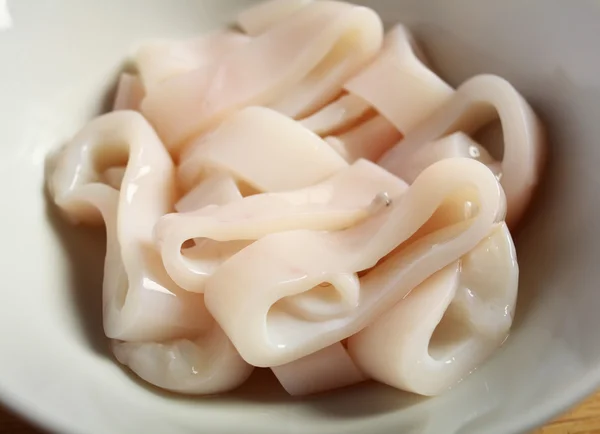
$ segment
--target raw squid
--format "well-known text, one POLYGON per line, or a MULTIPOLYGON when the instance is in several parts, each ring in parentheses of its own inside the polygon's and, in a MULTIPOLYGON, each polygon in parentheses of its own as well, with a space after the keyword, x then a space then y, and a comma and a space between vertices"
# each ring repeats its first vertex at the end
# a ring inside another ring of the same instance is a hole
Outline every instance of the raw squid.
POLYGON ((375 198, 382 194, 395 196, 405 191, 406 184, 369 161, 361 160, 322 183, 303 189, 281 193, 268 193, 251 196, 219 206, 204 206, 193 212, 172 214, 162 217, 156 226, 155 232, 163 263, 172 279, 183 288, 195 292, 202 292, 208 277, 228 258, 257 239, 271 233, 298 229, 329 230, 345 229, 368 217, 381 201, 375 198), (197 246, 182 252, 182 245, 193 237, 197 246))
POLYGON ((246 9, 239 14, 236 21, 240 28, 247 34, 251 36, 256 36, 264 32, 280 21, 288 17, 313 1, 314 0, 268 0, 257 4, 246 9))
POLYGON ((198 337, 175 339, 163 342, 132 342, 112 341, 112 349, 118 361, 127 366, 141 378, 158 387, 176 392, 192 394, 209 394, 223 392, 233 389, 245 382, 252 372, 253 367, 242 360, 234 347, 218 325, 214 323, 210 329, 198 337))
POLYGON ((347 163, 321 138, 291 119, 270 109, 262 107, 248 107, 233 114, 215 131, 190 144, 187 152, 182 155, 179 170, 179 178, 183 187, 188 190, 195 185, 206 175, 216 171, 221 171, 227 173, 237 180, 244 182, 260 192, 282 191, 304 187, 322 181, 339 170, 347 167, 347 163))
POLYGON ((244 382, 252 369, 240 357, 220 328, 206 311, 202 296, 183 291, 170 280, 152 244, 152 231, 157 218, 170 211, 174 198, 174 168, 170 158, 154 131, 138 112, 118 111, 99 117, 86 126, 59 155, 49 186, 57 204, 75 221, 98 223, 103 219, 107 229, 107 248, 103 287, 103 307, 104 327, 107 337, 115 339, 113 346, 117 358, 146 380, 162 388, 193 393, 209 393, 228 390, 244 382), (101 182, 97 168, 115 161, 122 162, 123 158, 129 159, 120 191, 101 182), (191 340, 182 338, 198 335, 202 337, 191 340), (212 366, 213 360, 219 360, 220 364, 212 366))
POLYGON ((271 368, 276 377, 287 392, 293 396, 307 395, 348 386, 364 381, 368 378, 360 371, 341 343, 336 343, 330 346, 302 358, 286 364, 271 368))
POLYGON ((371 161, 376 161, 402 138, 402 134, 396 129, 397 128, 381 115, 377 115, 353 128, 348 131, 337 136, 330 136, 325 138, 325 141, 331 145, 347 162, 351 163, 361 158, 367 159, 371 161))
POLYGON ((107 240, 103 288, 103 325, 116 359, 150 384, 178 393, 211 394, 230 390, 245 382, 255 367, 270 368, 289 395, 304 396, 373 379, 421 395, 437 395, 461 381, 503 343, 510 331, 518 286, 518 266, 509 227, 518 222, 540 177, 544 140, 541 124, 528 104, 508 82, 491 74, 472 77, 455 90, 435 74, 406 27, 397 24, 384 36, 381 18, 371 9, 339 1, 271 0, 248 8, 237 16, 238 30, 224 29, 190 39, 145 41, 133 55, 138 74, 121 73, 111 113, 97 117, 54 157, 48 181, 51 196, 67 218, 75 222, 106 226, 107 240), (487 143, 481 128, 499 117, 505 146, 502 161, 497 161, 476 140, 487 143))
POLYGON ((426 59, 406 28, 398 24, 385 37, 383 48, 373 62, 348 81, 344 86, 349 93, 311 116, 303 120, 303 124, 322 135, 329 134, 340 128, 350 126, 355 122, 351 129, 325 138, 349 163, 358 158, 376 160, 403 137, 403 134, 413 128, 437 109, 453 94, 453 89, 428 68, 426 59), (374 111, 378 114, 374 117, 363 119, 365 114, 374 111))
POLYGON ((540 122, 531 108, 520 94, 504 79, 491 75, 478 75, 464 82, 443 106, 417 128, 410 132, 404 139, 385 154, 378 163, 391 172, 402 176, 396 169, 403 167, 402 163, 423 146, 453 132, 461 131, 470 135, 499 116, 502 125, 504 138, 504 154, 501 166, 501 183, 507 198, 507 223, 509 227, 516 224, 522 215, 538 182, 543 161, 544 136, 540 122))
POLYGON ((134 110, 139 111, 141 102, 145 96, 145 89, 139 77, 128 73, 122 73, 119 79, 113 107, 113 111, 122 110, 134 110))
POLYGON ((179 200, 175 205, 175 210, 179 213, 195 211, 210 205, 223 205, 243 198, 236 182, 230 175, 222 173, 217 173, 208 177, 200 183, 179 200))
POLYGON ((439 271, 412 291, 408 296, 380 318, 348 340, 348 350, 354 360, 363 371, 377 380, 400 389, 424 395, 437 395, 456 384, 482 363, 501 345, 508 335, 516 301, 518 282, 518 268, 514 246, 506 224, 500 222, 482 242, 458 261, 439 271))
POLYGON ((222 264, 207 281, 205 287, 205 301, 208 308, 246 361, 256 366, 275 366, 287 363, 326 347, 359 331, 433 273, 458 259, 478 244, 490 232, 492 224, 504 218, 504 197, 495 177, 489 169, 480 163, 469 159, 447 159, 428 167, 404 194, 392 199, 389 207, 349 229, 335 232, 319 232, 307 230, 281 232, 261 238, 222 264), (435 232, 399 249, 434 213, 446 198, 458 192, 462 193, 464 202, 474 203, 475 216, 435 232), (376 266, 377 261, 394 251, 386 261, 376 266), (375 267, 360 279, 355 274, 375 267))
POLYGON ((109 338, 134 341, 159 340, 188 335, 203 329, 211 322, 201 297, 182 290, 173 283, 164 270, 159 254, 154 249, 152 236, 155 223, 162 216, 171 211, 174 200, 174 165, 153 129, 138 112, 120 111, 98 117, 85 127, 59 155, 50 183, 56 204, 73 220, 98 224, 104 220, 107 230, 107 251, 104 274, 103 293, 104 330, 109 338), (121 191, 100 182, 99 167, 128 160, 121 191))
POLYGON ((473 140, 463 132, 456 132, 429 143, 425 144, 404 158, 394 160, 394 172, 408 183, 412 183, 423 170, 432 164, 443 159, 450 158, 473 158, 485 164, 495 173, 500 177, 501 169, 498 164, 490 155, 487 150, 473 140))
POLYGON ((383 48, 374 62, 346 83, 344 87, 347 91, 362 98, 366 101, 393 124, 399 132, 405 134, 416 126, 429 116, 452 96, 454 90, 428 68, 424 62, 424 58, 407 29, 401 25, 397 25, 387 33, 383 48))
POLYGON ((126 167, 124 166, 117 166, 113 167, 108 167, 101 175, 100 180, 117 190, 120 190, 125 173, 126 167))
POLYGON ((142 111, 155 127, 170 151, 176 153, 184 142, 200 134, 234 110, 250 105, 272 104, 292 89, 291 96, 279 101, 280 105, 286 104, 288 110, 306 112, 325 104, 340 92, 342 83, 375 55, 382 43, 383 31, 379 17, 371 9, 330 0, 311 3, 253 39, 241 49, 228 56, 216 68, 203 67, 167 80, 147 95, 142 104, 142 111))
POLYGON ((302 125, 319 135, 324 136, 344 128, 349 127, 371 113, 374 114, 374 111, 370 105, 360 97, 350 94, 345 94, 340 97, 314 114, 301 120, 302 125))
POLYGON ((218 31, 211 34, 185 40, 159 40, 145 43, 137 50, 134 59, 145 88, 151 93, 169 79, 201 68, 214 68, 230 54, 243 47, 250 41, 249 37, 238 32, 232 31, 218 31))

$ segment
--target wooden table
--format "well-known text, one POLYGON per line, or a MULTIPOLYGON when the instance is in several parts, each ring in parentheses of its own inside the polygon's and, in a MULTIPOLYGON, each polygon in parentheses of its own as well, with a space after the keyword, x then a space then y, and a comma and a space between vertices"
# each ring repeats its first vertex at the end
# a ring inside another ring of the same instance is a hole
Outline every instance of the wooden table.
MULTIPOLYGON (((535 431, 531 434, 587 434, 600 433, 600 391, 573 410, 565 414, 554 421, 535 431)), ((0 434, 40 434, 40 431, 30 427, 27 423, 0 408, 0 434)))

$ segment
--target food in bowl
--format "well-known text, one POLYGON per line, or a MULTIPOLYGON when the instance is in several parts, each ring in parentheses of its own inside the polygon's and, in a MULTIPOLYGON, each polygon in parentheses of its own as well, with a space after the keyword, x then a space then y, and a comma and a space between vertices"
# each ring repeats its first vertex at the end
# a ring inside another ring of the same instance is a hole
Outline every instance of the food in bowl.
POLYGON ((270 368, 290 395, 306 395, 374 379, 400 389, 431 397, 451 388, 482 363, 508 338, 518 290, 518 267, 511 231, 522 217, 540 177, 544 148, 543 128, 530 106, 506 80, 492 75, 476 75, 454 89, 434 73, 406 27, 399 24, 385 33, 380 17, 369 8, 341 2, 272 0, 244 11, 236 21, 241 30, 224 30, 183 41, 150 41, 139 49, 134 59, 138 72, 121 76, 113 111, 93 119, 55 156, 48 184, 55 203, 72 222, 106 225, 107 243, 103 289, 104 329, 117 359, 146 381, 164 389, 191 394, 223 393, 242 384, 255 368, 270 368), (498 117, 503 127, 504 151, 500 162, 472 135, 498 117))

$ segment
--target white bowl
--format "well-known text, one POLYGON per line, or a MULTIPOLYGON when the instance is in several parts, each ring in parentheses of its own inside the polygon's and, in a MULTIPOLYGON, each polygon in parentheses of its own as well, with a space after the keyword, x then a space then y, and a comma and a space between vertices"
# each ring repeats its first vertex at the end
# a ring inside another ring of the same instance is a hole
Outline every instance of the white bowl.
POLYGON ((600 299, 597 286, 600 276, 600 231, 597 226, 600 181, 600 63, 596 45, 600 37, 600 5, 593 1, 536 0, 520 1, 375 0, 363 2, 377 9, 388 23, 400 21, 409 25, 423 43, 436 68, 454 85, 475 73, 496 73, 508 79, 527 97, 548 126, 551 143, 548 173, 529 219, 516 240, 522 272, 518 313, 512 336, 492 360, 449 393, 434 399, 419 398, 373 383, 303 400, 288 398, 268 374, 258 374, 236 393, 210 398, 182 398, 147 388, 115 363, 108 352, 101 325, 102 234, 70 226, 59 219, 42 194, 44 155, 67 139, 103 107, 108 90, 113 86, 119 67, 136 42, 148 37, 193 35, 226 22, 249 1, 129 0, 8 0, 13 26, 0 31, 0 195, 2 201, 0 258, 3 290, 0 295, 0 399, 27 417, 56 431, 78 433, 264 433, 513 433, 528 430, 570 406, 600 384, 600 299))

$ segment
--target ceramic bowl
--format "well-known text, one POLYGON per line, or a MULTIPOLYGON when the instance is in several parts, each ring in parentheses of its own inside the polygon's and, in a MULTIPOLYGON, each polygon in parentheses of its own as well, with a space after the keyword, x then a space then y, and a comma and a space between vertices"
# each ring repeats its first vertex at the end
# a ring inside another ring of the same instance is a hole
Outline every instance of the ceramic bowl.
POLYGON ((44 160, 49 150, 61 145, 90 118, 102 111, 125 59, 139 41, 151 37, 192 35, 228 22, 249 1, 183 0, 7 0, 12 24, 0 14, 0 163, 0 268, 0 400, 32 421, 57 432, 82 434, 283 433, 446 433, 513 433, 526 431, 566 409, 600 385, 600 291, 600 228, 597 223, 600 209, 600 60, 596 44, 600 37, 600 3, 595 1, 531 0, 480 1, 476 0, 378 0, 362 2, 378 10, 387 23, 403 22, 413 30, 441 75, 454 85, 477 73, 496 73, 510 80, 528 99, 547 125, 550 141, 547 175, 523 228, 516 237, 521 270, 520 297, 513 332, 506 344, 491 360, 451 391, 434 399, 421 398, 372 383, 305 399, 289 399, 268 373, 259 372, 237 392, 211 398, 187 398, 166 394, 142 385, 112 360, 101 327, 101 285, 103 234, 63 223, 43 194, 44 160))

